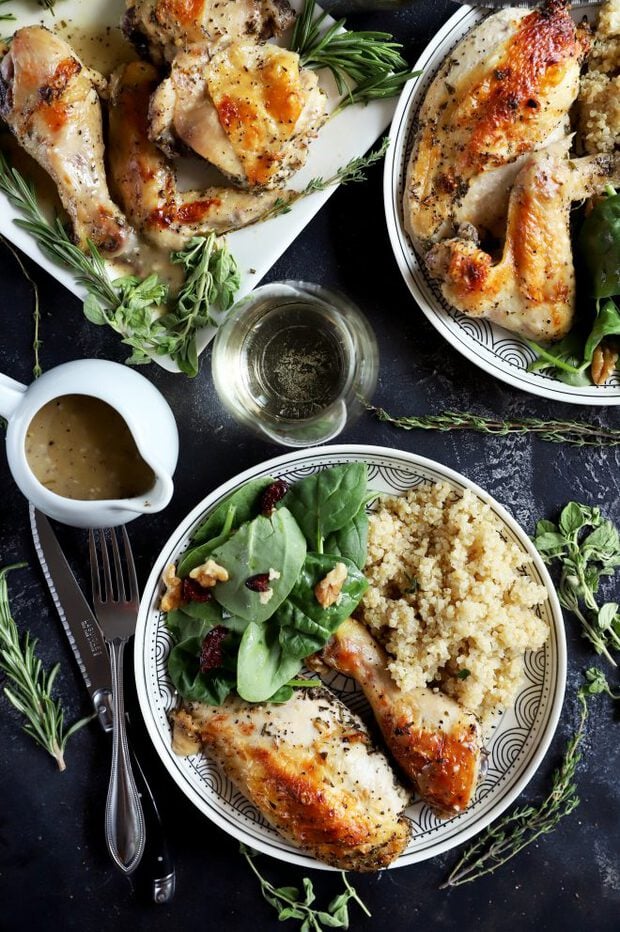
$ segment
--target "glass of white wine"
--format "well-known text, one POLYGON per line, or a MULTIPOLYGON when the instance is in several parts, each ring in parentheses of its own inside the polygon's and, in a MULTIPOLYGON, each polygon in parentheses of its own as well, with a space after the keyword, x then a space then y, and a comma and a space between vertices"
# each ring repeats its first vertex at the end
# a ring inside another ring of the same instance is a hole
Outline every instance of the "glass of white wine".
POLYGON ((260 286, 235 307, 218 330, 212 350, 212 369, 215 388, 224 406, 241 423, 285 446, 301 447, 332 440, 362 411, 364 401, 369 400, 375 388, 378 370, 378 349, 374 334, 367 320, 353 303, 340 293, 307 282, 286 281, 260 286))

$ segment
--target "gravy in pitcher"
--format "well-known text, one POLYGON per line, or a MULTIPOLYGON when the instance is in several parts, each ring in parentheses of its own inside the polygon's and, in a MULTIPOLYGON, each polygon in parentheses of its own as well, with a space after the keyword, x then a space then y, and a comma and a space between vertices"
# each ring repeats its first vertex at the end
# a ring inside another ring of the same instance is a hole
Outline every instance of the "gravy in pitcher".
POLYGON ((141 456, 126 422, 112 406, 97 398, 79 394, 68 394, 51 400, 40 409, 31 421, 26 435, 25 454, 30 468, 41 484, 51 491, 63 497, 76 500, 103 500, 131 498, 146 493, 155 483, 155 474, 141 456))

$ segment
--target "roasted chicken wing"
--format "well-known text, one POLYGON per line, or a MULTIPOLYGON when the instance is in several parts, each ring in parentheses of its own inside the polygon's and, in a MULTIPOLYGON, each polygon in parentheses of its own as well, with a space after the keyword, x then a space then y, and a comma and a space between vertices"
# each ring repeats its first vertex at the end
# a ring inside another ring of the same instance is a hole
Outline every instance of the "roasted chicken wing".
MULTIPOLYGON (((405 225, 415 245, 422 249, 455 232, 455 216, 475 179, 504 165, 533 150, 545 146, 567 127, 568 112, 578 92, 580 68, 589 47, 588 27, 575 26, 564 0, 549 0, 538 10, 505 9, 485 19, 450 55, 432 83, 420 111, 418 136, 408 168, 404 201, 405 225)), ((500 190, 500 204, 506 180, 501 174, 489 179, 500 190)), ((475 222, 461 210, 457 222, 475 222)), ((486 191, 488 201, 496 200, 493 184, 486 191)))
POLYGON ((50 175, 56 184, 61 201, 71 220, 76 241, 85 250, 89 239, 103 252, 111 255, 122 252, 130 232, 127 222, 109 195, 104 166, 101 111, 96 85, 104 82, 102 77, 83 66, 68 44, 43 27, 31 26, 17 30, 0 67, 0 113, 22 146, 50 175))
POLYGON ((388 748, 403 772, 413 784, 424 801, 436 808, 441 815, 452 815, 465 809, 470 803, 477 783, 481 754, 481 733, 477 717, 462 708, 454 699, 428 688, 420 688, 405 692, 398 688, 389 674, 387 655, 365 627, 353 619, 347 619, 337 630, 319 656, 320 661, 357 681, 369 701, 388 748))
POLYGON ((451 305, 472 316, 486 318, 529 339, 547 341, 558 340, 567 334, 573 323, 575 304, 575 280, 569 224, 569 211, 572 203, 603 191, 606 185, 620 183, 620 155, 601 155, 569 160, 566 154, 570 139, 530 155, 517 177, 510 195, 507 227, 502 255, 499 261, 480 248, 475 228, 466 224, 461 230, 461 235, 434 245, 425 259, 433 275, 442 282, 442 292, 451 305))
POLYGON ((131 222, 148 241, 167 250, 180 249, 190 237, 213 231, 219 234, 245 226, 264 215, 278 198, 284 200, 289 196, 284 191, 250 192, 226 187, 211 187, 201 191, 178 191, 174 167, 158 148, 149 141, 147 133, 149 98, 159 80, 155 67, 145 62, 133 62, 121 67, 112 77, 109 122, 110 141, 108 156, 113 190, 131 222))
POLYGON ((246 37, 261 41, 280 34, 293 22, 294 14, 287 0, 128 0, 123 26, 124 32, 143 54, 147 53, 156 64, 164 60, 171 61, 179 51, 187 49, 191 44, 202 44, 226 36, 235 38, 246 37))
POLYGON ((324 862, 344 870, 371 871, 386 867, 404 850, 410 835, 410 823, 401 815, 408 802, 408 793, 397 783, 386 757, 372 746, 365 726, 328 689, 297 689, 287 703, 252 705, 231 696, 219 707, 193 703, 173 714, 173 748, 180 754, 194 753, 202 746, 275 828, 297 845, 324 862))
POLYGON ((315 72, 300 68, 298 55, 280 47, 241 40, 194 47, 174 59, 170 75, 155 92, 151 105, 151 138, 170 156, 181 148, 192 149, 241 186, 277 186, 305 163, 309 143, 327 117, 324 93, 320 90, 315 72))

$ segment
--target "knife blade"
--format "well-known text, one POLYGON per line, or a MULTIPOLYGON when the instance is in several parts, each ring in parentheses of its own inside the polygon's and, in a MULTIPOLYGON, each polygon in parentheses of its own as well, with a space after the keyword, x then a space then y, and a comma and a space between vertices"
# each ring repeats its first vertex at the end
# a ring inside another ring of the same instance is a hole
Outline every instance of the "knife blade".
POLYGON ((112 731, 111 678, 109 658, 104 640, 94 615, 77 582, 47 518, 31 504, 30 509, 31 530, 36 553, 55 606, 92 700, 95 711, 104 730, 112 731))
MULTIPOLYGON (((112 728, 111 687, 111 673, 108 651, 94 614, 82 592, 68 563, 49 520, 30 503, 30 521, 34 546, 55 606, 90 695, 99 721, 104 731, 110 732, 112 728)), ((161 820, 154 797, 134 748, 130 746, 134 766, 134 774, 141 799, 147 826, 147 841, 143 868, 148 871, 151 896, 155 903, 167 903, 173 898, 175 887, 175 871, 164 834, 161 820)))

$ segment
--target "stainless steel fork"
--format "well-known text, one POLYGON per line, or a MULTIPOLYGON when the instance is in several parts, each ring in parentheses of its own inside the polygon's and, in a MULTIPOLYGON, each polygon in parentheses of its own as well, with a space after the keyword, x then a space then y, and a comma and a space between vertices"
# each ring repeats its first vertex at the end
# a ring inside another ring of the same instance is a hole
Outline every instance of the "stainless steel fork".
POLYGON ((94 530, 89 530, 89 547, 94 611, 109 649, 112 676, 113 742, 111 773, 105 812, 105 837, 110 854, 120 869, 129 874, 138 866, 144 850, 145 840, 145 822, 141 802, 131 766, 125 724, 123 685, 123 656, 125 644, 134 633, 139 605, 138 587, 134 561, 127 532, 122 528, 126 568, 124 573, 117 537, 114 529, 99 531, 99 554, 94 530), (112 552, 112 566, 109 555, 108 536, 112 552))

